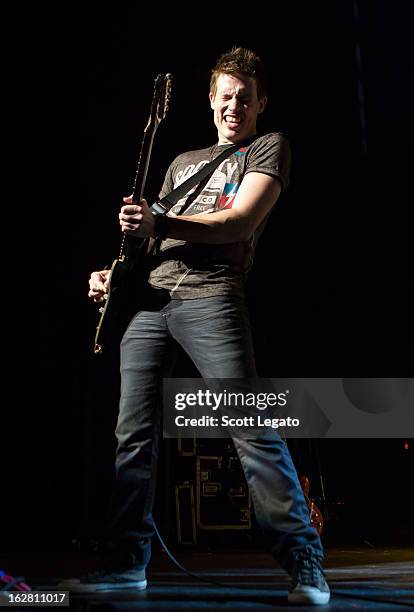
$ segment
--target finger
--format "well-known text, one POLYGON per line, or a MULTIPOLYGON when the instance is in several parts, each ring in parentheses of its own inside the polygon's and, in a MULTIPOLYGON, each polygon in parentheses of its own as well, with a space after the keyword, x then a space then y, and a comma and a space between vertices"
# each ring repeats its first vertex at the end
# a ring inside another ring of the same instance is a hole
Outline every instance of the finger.
POLYGON ((105 285, 100 280, 94 279, 90 279, 89 284, 90 290, 95 291, 105 292, 105 285))
POLYGON ((95 302, 102 301, 103 301, 105 293, 93 291, 92 290, 88 292, 88 297, 93 299, 95 302))
POLYGON ((102 297, 108 293, 108 291, 106 290, 102 290, 93 288, 92 287, 88 293, 89 297, 97 298, 95 297, 104 298, 102 297))
POLYGON ((104 302, 104 297, 103 295, 99 295, 101 296, 93 297, 93 301, 96 303, 99 303, 104 302))
POLYGON ((143 215, 140 213, 138 213, 134 215, 129 215, 121 213, 120 212, 119 217, 120 222, 135 223, 139 222, 143 219, 143 215))
POLYGON ((141 213, 142 209, 142 207, 138 205, 134 204, 131 204, 121 207, 121 213, 123 214, 130 215, 134 215, 138 213, 141 213))
POLYGON ((141 219, 136 219, 128 217, 125 219, 120 219, 119 223, 120 223, 121 226, 127 226, 130 228, 135 229, 139 227, 140 227, 142 218, 141 216, 141 219))
POLYGON ((132 201, 133 196, 131 195, 129 196, 123 197, 123 201, 128 204, 131 204, 133 200, 132 201))
POLYGON ((128 233, 132 233, 130 232, 136 233, 139 229, 141 226, 141 224, 132 224, 124 222, 123 222, 119 225, 121 225, 121 231, 128 233))
POLYGON ((89 282, 95 282, 100 283, 107 279, 110 272, 110 270, 103 270, 105 271, 93 272, 90 277, 89 282))

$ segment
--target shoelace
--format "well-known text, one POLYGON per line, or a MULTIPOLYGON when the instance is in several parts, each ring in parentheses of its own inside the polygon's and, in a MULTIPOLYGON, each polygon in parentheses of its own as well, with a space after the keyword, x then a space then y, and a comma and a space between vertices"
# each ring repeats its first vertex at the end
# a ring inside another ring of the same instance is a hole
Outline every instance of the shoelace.
POLYGON ((319 586, 321 576, 325 576, 317 558, 310 556, 298 556, 293 569, 293 578, 296 585, 299 581, 302 584, 319 586))
POLYGON ((26 591, 31 591, 31 587, 25 583, 25 577, 15 577, 8 575, 2 570, 0 570, 0 582, 4 582, 6 584, 0 586, 0 590, 5 591, 16 590, 25 592, 26 591))

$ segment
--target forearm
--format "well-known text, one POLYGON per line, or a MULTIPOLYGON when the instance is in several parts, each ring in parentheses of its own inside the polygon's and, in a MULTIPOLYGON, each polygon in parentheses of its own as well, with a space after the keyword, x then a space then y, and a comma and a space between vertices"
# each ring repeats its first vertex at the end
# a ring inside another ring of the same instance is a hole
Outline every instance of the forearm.
POLYGON ((132 203, 132 195, 123 199, 126 205, 122 207, 119 216, 122 231, 129 235, 144 238, 152 237, 171 238, 188 242, 211 244, 227 244, 247 241, 269 213, 272 207, 278 198, 281 189, 279 181, 272 177, 261 173, 251 172, 244 178, 235 198, 232 208, 206 214, 188 216, 182 215, 175 217, 153 215, 144 198, 138 205, 132 203))
POLYGON ((247 218, 233 209, 201 215, 172 217, 166 216, 164 222, 164 229, 167 237, 179 240, 198 243, 217 244, 224 244, 248 240, 251 233, 250 225, 247 218))
POLYGON ((255 230, 270 212, 281 192, 281 183, 277 178, 262 173, 252 172, 245 176, 239 188, 232 208, 201 215, 172 217, 165 217, 166 237, 198 243, 223 244, 249 240, 255 230))

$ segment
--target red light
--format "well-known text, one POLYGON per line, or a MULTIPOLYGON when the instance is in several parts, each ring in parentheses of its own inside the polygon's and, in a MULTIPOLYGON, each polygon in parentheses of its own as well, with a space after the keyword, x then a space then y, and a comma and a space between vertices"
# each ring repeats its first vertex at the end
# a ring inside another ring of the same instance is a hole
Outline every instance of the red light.
POLYGON ((404 450, 409 450, 409 443, 408 441, 404 441, 404 442, 403 446, 404 450))

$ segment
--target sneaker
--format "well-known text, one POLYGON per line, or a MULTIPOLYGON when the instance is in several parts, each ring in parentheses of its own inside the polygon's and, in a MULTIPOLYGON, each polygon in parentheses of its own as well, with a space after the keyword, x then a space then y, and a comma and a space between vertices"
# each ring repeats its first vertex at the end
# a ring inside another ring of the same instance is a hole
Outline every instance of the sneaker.
POLYGON ((326 580, 318 558, 306 548, 305 552, 296 554, 292 572, 292 582, 288 597, 289 603, 299 604, 318 605, 328 604, 330 597, 330 590, 326 580))
POLYGON ((69 578, 62 581, 57 585, 59 589, 71 592, 87 593, 129 589, 142 590, 146 589, 147 583, 145 569, 125 568, 123 569, 117 569, 97 570, 76 578, 69 578))

